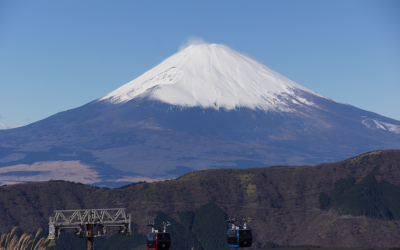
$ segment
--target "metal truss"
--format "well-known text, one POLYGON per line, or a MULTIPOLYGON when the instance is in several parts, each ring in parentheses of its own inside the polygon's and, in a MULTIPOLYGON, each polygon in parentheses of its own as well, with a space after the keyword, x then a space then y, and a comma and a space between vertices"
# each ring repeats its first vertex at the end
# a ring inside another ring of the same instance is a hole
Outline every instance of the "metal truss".
POLYGON ((60 230, 63 229, 76 229, 75 235, 79 237, 89 237, 93 242, 93 237, 104 236, 107 232, 105 227, 120 227, 119 232, 124 235, 131 235, 131 215, 125 213, 125 208, 116 208, 112 209, 93 209, 71 210, 55 210, 55 217, 50 217, 49 228, 49 239, 56 239, 61 235, 60 230), (93 234, 96 228, 97 234, 93 234))

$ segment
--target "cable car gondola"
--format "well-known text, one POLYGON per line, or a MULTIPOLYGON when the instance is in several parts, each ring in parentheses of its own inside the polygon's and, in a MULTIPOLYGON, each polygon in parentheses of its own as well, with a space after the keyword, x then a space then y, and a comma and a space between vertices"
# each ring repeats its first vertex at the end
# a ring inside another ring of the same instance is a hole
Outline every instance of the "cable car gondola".
POLYGON ((251 229, 247 229, 246 223, 251 221, 250 217, 247 219, 243 219, 244 225, 242 228, 236 225, 236 221, 235 219, 231 219, 227 220, 227 223, 232 223, 232 228, 228 230, 227 235, 227 241, 229 246, 234 248, 238 248, 251 247, 253 241, 251 229))
POLYGON ((146 225, 152 227, 152 232, 148 234, 147 239, 147 245, 149 250, 166 250, 170 249, 171 243, 170 233, 166 232, 166 227, 171 225, 168 221, 167 223, 163 222, 162 224, 164 228, 165 229, 161 232, 158 231, 160 230, 156 230, 154 229, 155 223, 151 223, 150 222, 146 225))

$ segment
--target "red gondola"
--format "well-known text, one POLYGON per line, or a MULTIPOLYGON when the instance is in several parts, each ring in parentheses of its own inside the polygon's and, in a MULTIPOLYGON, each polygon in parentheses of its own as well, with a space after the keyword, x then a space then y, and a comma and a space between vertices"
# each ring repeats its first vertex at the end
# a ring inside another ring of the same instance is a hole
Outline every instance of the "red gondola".
POLYGON ((158 232, 159 230, 154 229, 155 224, 154 222, 152 223, 148 223, 147 227, 148 226, 152 226, 152 232, 148 234, 147 239, 147 245, 149 250, 166 250, 170 249, 171 243, 170 233, 166 232, 166 227, 171 225, 170 224, 169 222, 165 223, 165 222, 162 223, 164 228, 163 232, 158 232))

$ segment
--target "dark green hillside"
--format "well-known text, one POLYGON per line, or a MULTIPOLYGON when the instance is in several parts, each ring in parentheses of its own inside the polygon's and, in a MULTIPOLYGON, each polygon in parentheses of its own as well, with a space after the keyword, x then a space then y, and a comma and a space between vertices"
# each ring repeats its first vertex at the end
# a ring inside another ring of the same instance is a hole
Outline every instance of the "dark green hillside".
MULTIPOLYGON (((218 169, 192 172, 174 180, 150 183, 138 183, 115 189, 98 188, 70 182, 55 181, 20 184, 0 187, 0 233, 8 233, 15 225, 25 232, 35 231, 38 227, 47 228, 49 216, 53 216, 53 211, 61 209, 98 208, 125 207, 137 226, 138 238, 134 242, 141 242, 150 229, 145 226, 149 221, 161 222, 167 220, 174 225, 167 229, 173 234, 176 249, 207 249, 216 245, 222 249, 226 248, 224 235, 228 225, 224 221, 227 217, 240 219, 250 217, 254 220, 248 225, 253 231, 255 248, 263 248, 268 241, 278 246, 366 247, 377 246, 391 247, 400 245, 399 198, 398 194, 400 183, 400 150, 373 151, 338 163, 299 167, 283 166, 247 169, 218 169)), ((119 244, 126 244, 118 239, 119 244)))
POLYGON ((195 210, 195 215, 193 227, 193 231, 196 235, 202 245, 203 249, 230 249, 225 240, 226 238, 227 227, 226 223, 227 217, 225 212, 214 203, 210 202, 199 208, 195 210))
POLYGON ((379 173, 377 168, 356 184, 354 178, 350 176, 346 179, 338 180, 335 184, 331 196, 324 193, 320 194, 319 200, 321 208, 329 210, 331 208, 338 210, 341 215, 349 215, 360 216, 362 215, 373 218, 381 218, 399 220, 400 218, 400 187, 385 180, 378 182, 375 177, 375 173, 379 173))
POLYGON ((185 227, 186 229, 191 230, 192 230, 193 223, 194 219, 194 213, 191 211, 178 211, 177 213, 181 221, 181 225, 185 227))

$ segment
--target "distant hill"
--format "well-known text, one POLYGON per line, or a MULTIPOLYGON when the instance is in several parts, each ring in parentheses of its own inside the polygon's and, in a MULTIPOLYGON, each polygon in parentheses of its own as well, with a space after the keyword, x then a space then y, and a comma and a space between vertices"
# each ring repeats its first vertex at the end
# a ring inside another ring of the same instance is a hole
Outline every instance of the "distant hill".
POLYGON ((14 225, 27 232, 34 231, 39 227, 48 228, 48 217, 57 209, 102 208, 126 207, 136 225, 136 239, 143 242, 140 234, 145 235, 148 231, 145 224, 150 221, 161 222, 168 219, 172 224, 169 230, 173 236, 175 244, 173 249, 192 249, 206 249, 218 245, 220 249, 225 249, 226 218, 237 218, 250 217, 254 220, 250 223, 255 240, 254 247, 259 248, 274 246, 370 247, 391 247, 400 246, 400 150, 388 150, 371 152, 336 163, 300 167, 282 166, 246 169, 218 169, 192 172, 174 180, 149 183, 137 183, 114 189, 93 187, 81 184, 62 181, 55 181, 19 184, 0 187, 0 233, 7 233, 14 225))

